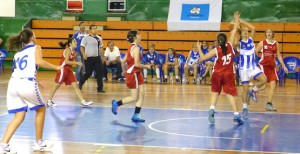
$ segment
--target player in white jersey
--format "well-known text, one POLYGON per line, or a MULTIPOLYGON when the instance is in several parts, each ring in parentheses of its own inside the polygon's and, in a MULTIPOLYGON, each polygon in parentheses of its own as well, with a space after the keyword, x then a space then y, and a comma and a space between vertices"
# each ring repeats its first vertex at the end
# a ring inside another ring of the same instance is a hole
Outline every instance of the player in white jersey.
POLYGON ((0 153, 17 153, 11 149, 9 144, 9 142, 14 133, 23 121, 26 113, 28 109, 37 111, 36 112, 35 126, 36 130, 36 139, 34 143, 34 150, 42 151, 46 151, 51 150, 51 145, 47 144, 43 139, 43 132, 45 116, 45 105, 42 98, 38 88, 38 84, 36 80, 36 74, 38 66, 45 68, 56 70, 60 70, 62 67, 53 65, 47 62, 42 59, 42 54, 41 47, 35 44, 36 39, 31 29, 25 29, 16 36, 10 37, 7 41, 7 46, 10 51, 20 51, 15 54, 14 59, 14 67, 13 72, 8 84, 7 97, 7 104, 8 112, 15 114, 14 118, 7 127, 6 131, 3 137, 1 142, 0 153))
POLYGON ((255 56, 256 56, 255 49, 255 45, 253 39, 254 39, 255 31, 255 26, 245 21, 241 20, 240 21, 240 36, 241 38, 237 47, 240 54, 240 61, 239 59, 240 69, 239 68, 241 80, 243 87, 243 93, 242 97, 243 105, 243 118, 247 118, 248 116, 248 111, 247 104, 249 104, 250 98, 251 96, 253 100, 253 101, 257 103, 256 92, 265 88, 266 80, 266 78, 262 71, 258 68, 256 63, 255 56), (249 88, 249 82, 251 79, 255 81, 255 85, 254 85, 253 89, 248 90, 249 88), (248 27, 251 31, 250 38, 248 35, 248 27))

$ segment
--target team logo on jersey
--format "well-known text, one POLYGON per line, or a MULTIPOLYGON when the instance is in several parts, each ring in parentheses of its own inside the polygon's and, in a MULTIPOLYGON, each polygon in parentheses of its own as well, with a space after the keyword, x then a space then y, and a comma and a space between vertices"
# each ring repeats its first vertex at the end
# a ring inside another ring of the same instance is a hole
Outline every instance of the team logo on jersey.
POLYGON ((190 12, 192 14, 200 14, 200 8, 196 7, 195 7, 191 9, 190 12))
POLYGON ((268 49, 268 46, 266 45, 264 45, 264 49, 268 49))

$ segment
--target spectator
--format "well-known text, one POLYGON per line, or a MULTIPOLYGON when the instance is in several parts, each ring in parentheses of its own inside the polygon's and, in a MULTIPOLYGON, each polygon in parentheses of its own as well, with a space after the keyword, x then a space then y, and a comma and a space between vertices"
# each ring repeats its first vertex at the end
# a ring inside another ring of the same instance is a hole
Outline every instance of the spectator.
POLYGON ((106 81, 108 79, 107 76, 108 71, 107 68, 109 67, 113 67, 117 69, 117 76, 115 77, 113 77, 113 81, 120 80, 122 79, 121 72, 122 74, 122 69, 120 57, 120 52, 118 47, 114 45, 114 42, 108 42, 107 45, 107 47, 104 54, 103 64, 104 70, 103 68, 104 74, 103 80, 106 81))
MULTIPOLYGON (((78 62, 83 63, 83 60, 82 55, 80 51, 80 47, 82 39, 86 36, 88 35, 85 31, 85 29, 84 22, 80 22, 79 27, 80 28, 79 31, 75 32, 72 37, 76 39, 77 45, 75 49, 76 54, 75 61, 78 62)), ((75 76, 76 76, 77 81, 80 81, 80 79, 84 71, 82 70, 84 70, 84 66, 82 65, 77 65, 76 70, 75 76)))

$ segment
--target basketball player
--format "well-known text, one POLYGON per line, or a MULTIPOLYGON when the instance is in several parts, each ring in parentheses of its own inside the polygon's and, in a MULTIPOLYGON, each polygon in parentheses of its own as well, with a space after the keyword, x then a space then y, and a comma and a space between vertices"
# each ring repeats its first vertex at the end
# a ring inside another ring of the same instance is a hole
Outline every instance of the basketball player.
POLYGON ((64 49, 65 49, 61 58, 60 65, 64 68, 61 70, 57 71, 57 74, 55 80, 55 84, 50 94, 49 100, 47 102, 48 106, 51 107, 56 107, 57 105, 52 100, 53 97, 58 88, 62 85, 61 84, 65 83, 65 85, 71 85, 74 87, 75 91, 81 102, 82 107, 90 106, 93 102, 87 102, 84 100, 80 90, 79 91, 78 85, 76 81, 75 77, 72 70, 72 65, 76 65, 81 66, 82 64, 82 62, 75 62, 75 49, 77 44, 75 39, 74 38, 70 38, 69 37, 68 42, 62 43, 64 42, 60 42, 59 45, 64 49))
POLYGON ((193 68, 194 73, 193 76, 194 74, 193 83, 195 84, 197 83, 196 78, 197 80, 198 71, 198 67, 200 55, 196 44, 193 44, 193 49, 191 50, 190 51, 185 64, 184 66, 185 82, 187 84, 189 83, 188 76, 188 72, 190 68, 193 68))
POLYGON ((266 81, 266 77, 265 76, 259 68, 257 67, 255 57, 256 56, 255 49, 254 39, 255 31, 255 26, 245 21, 241 20, 240 21, 240 37, 241 37, 237 47, 237 52, 238 50, 240 54, 239 59, 240 67, 239 71, 240 71, 241 82, 243 86, 242 103, 243 101, 243 118, 247 118, 248 116, 248 111, 247 104, 249 104, 250 98, 251 96, 253 100, 253 101, 257 103, 256 93, 257 91, 262 90, 265 88, 266 81), (249 88, 249 83, 250 79, 254 80, 255 85, 254 85, 253 89, 248 90, 249 88), (248 36, 248 29, 252 30, 251 31, 250 36, 248 36))
POLYGON ((152 67, 149 65, 144 65, 140 63, 140 59, 142 58, 142 55, 138 46, 141 40, 141 36, 138 30, 130 30, 127 35, 127 40, 131 43, 125 56, 122 61, 123 67, 125 62, 127 63, 126 74, 125 73, 126 83, 127 87, 131 90, 131 96, 126 97, 118 101, 114 100, 112 100, 112 114, 117 115, 119 107, 122 105, 134 102, 136 102, 136 105, 134 113, 131 119, 134 122, 145 122, 145 119, 142 118, 140 112, 142 107, 144 95, 145 92, 143 83, 144 83, 142 72, 142 69, 149 69, 152 67))
POLYGON ((235 86, 235 80, 234 75, 233 64, 235 52, 234 52, 232 44, 234 44, 235 37, 237 31, 238 23, 240 16, 239 12, 234 12, 234 23, 235 21, 234 27, 230 35, 228 42, 227 41, 227 37, 224 33, 220 33, 217 37, 217 41, 219 42, 219 46, 214 49, 210 51, 205 56, 202 52, 201 47, 201 43, 197 42, 197 46, 200 54, 200 62, 208 59, 214 56, 218 56, 213 67, 211 90, 212 91, 211 96, 211 104, 209 112, 209 116, 208 118, 210 123, 215 123, 215 116, 214 118, 215 110, 215 104, 216 106, 218 96, 221 92, 223 87, 224 94, 226 93, 234 112, 234 117, 233 121, 237 122, 239 124, 243 124, 243 121, 238 111, 234 96, 237 96, 237 90, 235 86))
POLYGON ((279 43, 275 40, 274 39, 274 31, 270 29, 269 29, 265 31, 266 39, 267 40, 260 41, 256 49, 257 52, 260 51, 262 52, 262 56, 260 61, 259 62, 260 67, 267 79, 267 82, 270 83, 270 88, 268 97, 268 101, 265 107, 267 111, 277 111, 277 109, 273 106, 272 102, 276 87, 276 82, 278 79, 275 67, 276 67, 276 61, 275 57, 277 56, 278 59, 281 65, 285 72, 285 73, 289 73, 283 61, 279 48, 279 43))
POLYGON ((33 149, 40 151, 46 151, 51 150, 51 145, 46 143, 43 139, 43 132, 45 116, 46 109, 41 94, 40 94, 36 78, 36 75, 38 66, 45 68, 56 70, 60 70, 62 67, 53 65, 43 60, 41 47, 39 45, 35 45, 36 39, 34 34, 31 29, 24 29, 16 36, 11 36, 8 40, 6 45, 10 51, 18 51, 14 56, 14 66, 11 78, 8 83, 7 98, 7 103, 8 113, 15 114, 15 116, 7 127, 6 131, 3 137, 1 142, 0 153, 17 153, 10 148, 9 142, 11 138, 24 119, 28 109, 36 111, 35 126, 36 132, 36 136, 33 149))
MULTIPOLYGON (((159 66, 158 57, 158 53, 159 52, 155 51, 155 45, 153 44, 149 46, 149 51, 144 55, 146 59, 146 64, 152 65, 151 66, 151 70, 155 70, 153 69, 155 68, 157 79, 156 78, 157 83, 160 83, 160 73, 159 66)), ((148 69, 143 69, 144 73, 144 81, 147 82, 147 75, 148 69)))
POLYGON ((165 72, 163 83, 167 83, 168 74, 169 74, 168 70, 171 68, 174 68, 175 72, 176 83, 180 83, 179 77, 178 73, 179 75, 179 67, 178 58, 174 49, 173 48, 169 48, 167 53, 166 56, 166 61, 164 67, 164 74, 165 72))

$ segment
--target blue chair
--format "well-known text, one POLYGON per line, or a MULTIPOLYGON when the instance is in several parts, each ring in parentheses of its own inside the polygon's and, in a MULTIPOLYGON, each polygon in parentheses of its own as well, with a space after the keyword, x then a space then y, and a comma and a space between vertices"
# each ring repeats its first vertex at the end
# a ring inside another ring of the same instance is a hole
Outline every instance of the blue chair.
POLYGON ((165 63, 166 57, 166 55, 164 54, 158 54, 158 60, 160 72, 160 80, 162 84, 163 78, 164 80, 164 75, 163 68, 162 68, 165 63))
POLYGON ((177 54, 179 65, 179 71, 181 83, 182 83, 182 81, 184 73, 184 66, 186 62, 186 57, 182 54, 177 54))
MULTIPOLYGON (((289 74, 293 74, 295 77, 297 86, 299 83, 300 78, 299 73, 299 66, 300 68, 299 61, 300 61, 298 57, 290 56, 283 58, 283 61, 285 65, 288 70, 288 71, 289 74), (297 70, 298 67, 298 72, 297 70)), ((285 74, 283 77, 283 83, 285 86, 286 78, 287 77, 285 74)))
POLYGON ((4 61, 6 58, 8 54, 7 50, 1 49, 0 50, 0 75, 1 75, 3 71, 4 73, 4 61))

